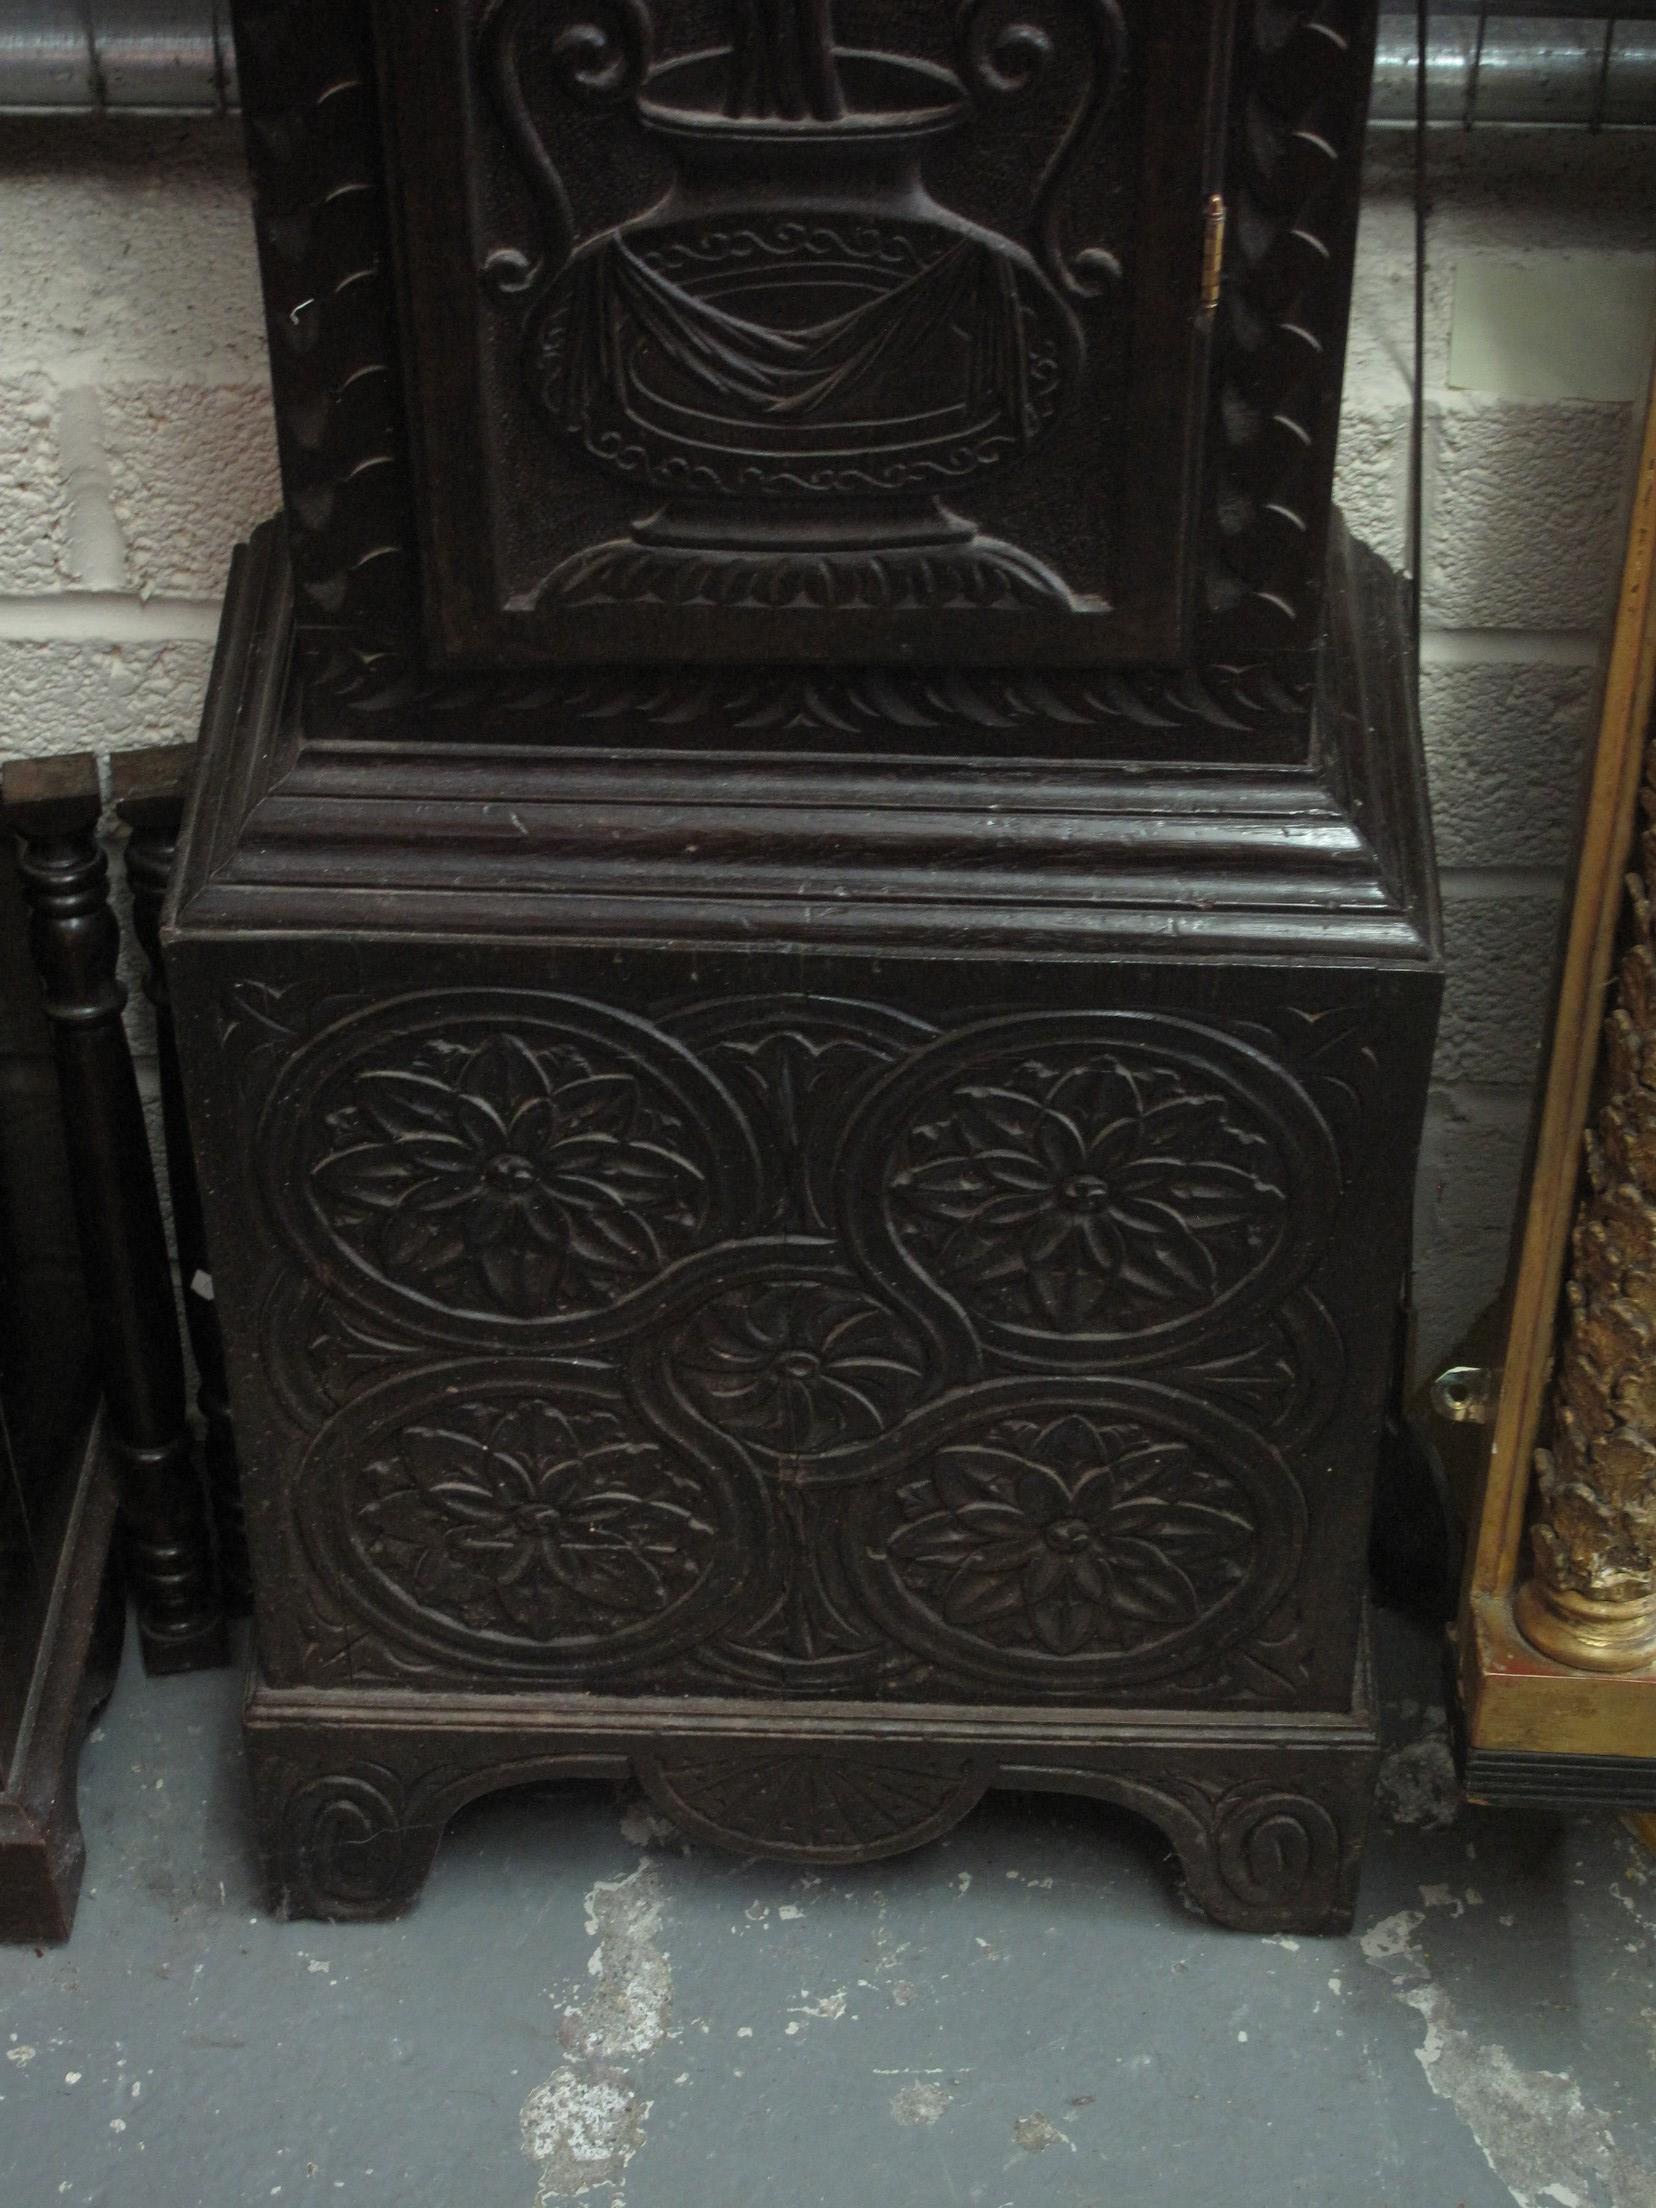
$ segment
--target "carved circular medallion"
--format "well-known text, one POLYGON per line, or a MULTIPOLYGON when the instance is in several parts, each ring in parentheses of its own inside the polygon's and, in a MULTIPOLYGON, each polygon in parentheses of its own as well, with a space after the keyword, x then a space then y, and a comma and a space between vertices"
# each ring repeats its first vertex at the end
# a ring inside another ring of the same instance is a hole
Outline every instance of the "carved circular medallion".
POLYGON ((744 1572, 761 1561, 762 1543, 740 1519, 738 1463, 695 1462, 640 1427, 622 1403, 581 1375, 480 1363, 423 1368, 362 1394, 316 1437, 297 1478, 294 1506, 304 1544, 338 1599, 376 1622, 389 1646, 457 1660, 468 1668, 535 1676, 578 1662, 585 1677, 659 1658, 706 1630, 709 1614, 735 1602, 744 1572))
POLYGON ((1279 1454, 1249 1429, 1195 1398, 1148 1386, 1056 1379, 1036 1389, 1020 1381, 976 1389, 947 1406, 901 1481, 872 1485, 850 1532, 850 1556, 866 1598, 897 1639, 1011 1693, 1037 1686, 1109 1688, 1174 1675, 1234 1644, 1267 1614, 1296 1568, 1304 1534, 1303 1497, 1279 1454))
POLYGON ((1310 1098, 1286 1071, 1249 1045, 1198 1024, 1130 1012, 1033 1015, 991 1022, 923 1051, 873 1092, 846 1141, 840 1179, 847 1237, 871 1272, 900 1294, 963 1312, 984 1339, 1013 1354, 1083 1363, 1153 1362, 1280 1299, 1317 1257, 1339 1192, 1333 1141, 1310 1098))
POLYGON ((580 1000, 526 992, 445 990, 396 1000, 340 1022, 293 1056, 259 1123, 260 1161, 269 1209, 316 1276, 392 1322, 461 1340, 572 1331, 651 1285, 669 1265, 745 1226, 756 1202, 758 1171, 751 1135, 726 1093, 683 1047, 640 1020, 580 1000))
POLYGON ((983 1791, 966 1759, 913 1747, 888 1751, 748 1747, 721 1753, 689 1748, 638 1760, 639 1777, 659 1807, 689 1832, 725 1848, 796 1861, 846 1863, 873 1860, 915 1848, 947 1831, 973 1807, 983 1791))
POLYGON ((856 1282, 796 1276, 744 1282, 702 1303, 668 1341, 665 1359, 677 1390, 698 1416, 777 1466, 828 1471, 847 1452, 858 1458, 900 1422, 926 1390, 928 1359, 920 1339, 902 1318, 878 1304, 856 1282))

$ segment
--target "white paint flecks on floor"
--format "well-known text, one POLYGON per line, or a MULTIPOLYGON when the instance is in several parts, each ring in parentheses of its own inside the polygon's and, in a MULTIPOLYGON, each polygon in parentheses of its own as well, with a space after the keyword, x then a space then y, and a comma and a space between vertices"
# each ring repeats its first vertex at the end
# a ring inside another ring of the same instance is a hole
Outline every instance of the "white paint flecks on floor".
POLYGON ((625 2062, 652 2053, 667 2034, 671 2002, 671 1971, 656 1938, 663 1912, 660 1879, 648 1859, 625 1877, 595 1884, 585 1897, 585 1930, 599 1939, 586 1964, 591 1984, 580 2004, 565 2005, 559 2039, 572 2058, 529 2094, 521 2114, 523 2151, 539 2169, 534 2208, 550 2208, 602 2186, 615 2190, 643 2143, 651 2106, 625 2062))
POLYGON ((1167 1843, 1130 1817, 1048 1797, 994 1799, 934 1847, 859 1871, 743 1861, 686 1844, 653 1810, 599 1788, 528 1789, 458 1819, 418 1906, 393 1924, 321 1926, 272 1920, 255 1885, 233 1674, 151 1682, 130 1666, 82 1766, 91 1870, 76 1939, 65 1951, 0 1953, 0 2208, 763 2208, 1416 2208, 1656 2208, 1656 1867, 1618 1823, 1463 1812, 1444 1790, 1434 1637, 1390 1627, 1383 1637, 1394 1777, 1372 1838, 1355 1939, 1249 1938, 1217 1931, 1183 1905, 1167 1843))
POLYGON ((1363 1957, 1390 1977, 1398 1998, 1422 2018, 1427 2029, 1416 2054, 1433 2092, 1451 2103, 1466 2123, 1491 2168, 1520 2208, 1542 2208, 1551 2201, 1563 2208, 1651 2208, 1656 2202, 1656 2164, 1637 2161, 1617 2148, 1609 2117, 1586 2103, 1575 2079, 1561 2072, 1521 2068, 1500 2042, 1482 2040, 1462 2025, 1446 1989, 1434 1978, 1419 1938, 1430 1908, 1447 1908, 1460 1915, 1465 1905, 1442 1883, 1420 1887, 1427 1910, 1401 1910, 1375 1924, 1359 1938, 1363 1957))
POLYGON ((936 2124, 945 2113, 953 2096, 948 2088, 935 2082, 915 2080, 901 2087, 891 2096, 890 2107, 892 2115, 898 2123, 908 2126, 928 2126, 936 2124))

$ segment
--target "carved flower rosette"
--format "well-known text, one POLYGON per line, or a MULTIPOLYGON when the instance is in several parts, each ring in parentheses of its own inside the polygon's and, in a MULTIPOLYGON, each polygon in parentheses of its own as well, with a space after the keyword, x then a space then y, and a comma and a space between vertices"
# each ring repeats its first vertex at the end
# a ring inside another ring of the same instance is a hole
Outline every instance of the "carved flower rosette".
POLYGON ((1153 1387, 1070 1379, 1033 1389, 1025 1382, 990 1383, 941 1407, 900 1478, 865 1491, 851 1538, 860 1585, 886 1629, 905 1644, 1015 1696, 1040 1681, 1064 1691, 1106 1691, 1174 1674, 1239 1642, 1269 1613, 1298 1566, 1305 1530, 1303 1497, 1279 1453, 1240 1423, 1193 1398, 1153 1387))
POLYGON ((1287 1071, 1248 1045, 1205 1026, 1125 1011, 992 1020, 920 1053, 872 1093, 847 1136, 839 1186, 846 1206, 843 1230, 869 1275, 945 1331, 962 1327, 1013 1358, 1115 1366, 1153 1363, 1245 1323, 1297 1285, 1320 1255, 1339 1189, 1335 1145, 1314 1103, 1287 1071))
POLYGON ((292 1502, 299 1538, 316 1571, 414 1668, 448 1663, 527 1681, 556 1679, 576 1665, 582 1678, 636 1669, 696 1640, 738 1597, 747 1574, 763 1562, 764 1541, 748 1521, 754 1499, 739 1456, 711 1447, 692 1457, 648 1430, 613 1392, 577 1369, 464 1361, 416 1369, 360 1396, 317 1435, 295 1484, 292 1502))
POLYGON ((749 1128, 724 1091, 692 1054, 649 1024, 587 1002, 538 992, 442 991, 401 998, 329 1028, 293 1057, 262 1116, 256 1144, 270 1213, 311 1274, 384 1323, 465 1343, 599 1331, 678 1262, 744 1229, 758 1204, 759 1169, 749 1128))

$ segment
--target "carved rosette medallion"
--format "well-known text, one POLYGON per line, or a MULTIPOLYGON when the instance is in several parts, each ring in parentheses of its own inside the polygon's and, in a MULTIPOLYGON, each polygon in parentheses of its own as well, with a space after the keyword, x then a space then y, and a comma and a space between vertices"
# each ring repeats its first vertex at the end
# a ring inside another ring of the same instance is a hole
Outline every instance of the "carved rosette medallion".
POLYGON ((1248 1045, 1196 1024, 1125 1012, 990 1021, 919 1055, 871 1097, 848 1140, 841 1185, 848 1233, 872 1274, 965 1314, 988 1343, 1032 1359, 1147 1363, 1239 1324, 1281 1298, 1314 1262, 1339 1190, 1333 1139, 1311 1099, 1287 1071, 1248 1045))
POLYGON ((725 1093, 691 1054, 646 1023, 586 1002, 539 993, 443 991, 403 998, 332 1026, 292 1058, 262 1118, 257 1139, 269 1210, 315 1274, 382 1319, 463 1340, 567 1333, 649 1287, 674 1263, 743 1229, 757 1200, 758 1167, 749 1130, 725 1093))
POLYGON ((1266 1616, 1297 1568, 1305 1530, 1301 1491, 1278 1453, 1245 1426, 1185 1395, 1128 1384, 1068 1380, 1033 1393, 1025 1383, 1001 1383, 965 1394, 945 1409, 902 1480, 870 1491, 850 1537, 867 1598, 898 1638, 1008 1692, 1026 1692, 1035 1680, 1099 1690, 1176 1674, 1240 1641, 1266 1616))
POLYGON ((671 1339, 666 1357, 678 1391, 700 1419, 737 1439, 768 1464, 794 1474, 833 1469, 836 1462, 861 1458, 897 1426, 927 1390, 927 1352, 911 1327, 852 1283, 819 1279, 785 1278, 766 1282, 745 1282, 705 1301, 671 1339))
POLYGON ((747 1494, 739 1463, 727 1452, 690 1459, 642 1428, 622 1403, 578 1373, 479 1362, 424 1368, 364 1394, 317 1436, 296 1481, 293 1505, 301 1540, 319 1572, 394 1647, 524 1676, 556 1676, 562 1666, 636 1668, 706 1633, 737 1597, 744 1575, 762 1559, 764 1543, 740 1517, 747 1494))
POLYGON ((755 1745, 719 1753, 697 1748, 673 1751, 639 1762, 640 1777, 657 1804, 684 1829, 719 1846, 789 1860, 828 1863, 868 1861, 913 1849, 949 1829, 969 1811, 982 1793, 969 1761, 919 1749, 845 1753, 825 1746, 762 1747, 755 1745))

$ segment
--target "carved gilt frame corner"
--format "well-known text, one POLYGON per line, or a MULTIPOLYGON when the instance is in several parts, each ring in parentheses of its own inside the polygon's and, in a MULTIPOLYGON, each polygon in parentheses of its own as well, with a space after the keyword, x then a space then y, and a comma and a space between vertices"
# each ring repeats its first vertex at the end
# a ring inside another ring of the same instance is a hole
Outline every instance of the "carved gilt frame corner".
MULTIPOLYGON (((1488 1446, 1455 1639, 1468 1792, 1475 1798, 1624 1800, 1631 1807, 1656 1803, 1656 1662, 1629 1667, 1593 1659, 1590 1622, 1569 1663, 1543 1653, 1518 1620, 1536 1627, 1549 1595, 1538 1583, 1530 1536, 1539 1511, 1548 1508, 1535 1471, 1566 1333, 1566 1284, 1572 1265, 1572 1235, 1594 1197, 1583 1164, 1589 1130, 1600 1116, 1606 1020, 1617 1001, 1617 964, 1628 905, 1628 870, 1638 863, 1640 801, 1656 770, 1656 388, 1653 381, 1645 415, 1594 751, 1590 761, 1545 1074, 1500 1326, 1500 1351, 1488 1385, 1488 1446), (1648 1784, 1618 1766, 1651 1758, 1648 1784)), ((1557 1652, 1573 1647, 1568 1628, 1539 1634, 1557 1652)))

